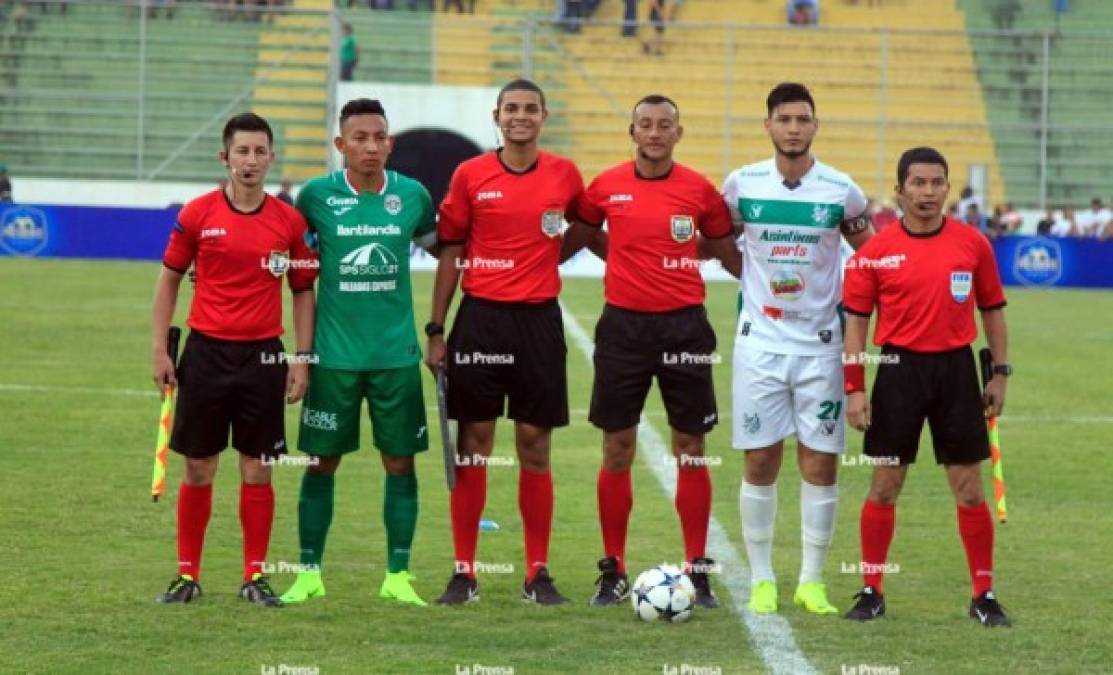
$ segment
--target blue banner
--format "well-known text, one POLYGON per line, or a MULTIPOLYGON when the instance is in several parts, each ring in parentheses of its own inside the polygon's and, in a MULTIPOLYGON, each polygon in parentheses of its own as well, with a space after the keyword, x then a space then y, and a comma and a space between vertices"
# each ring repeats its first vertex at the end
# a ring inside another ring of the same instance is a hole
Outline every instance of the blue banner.
POLYGON ((1010 236, 997 239, 992 243, 1002 280, 1007 285, 1020 285, 1034 287, 1067 287, 1108 288, 1113 287, 1113 240, 1105 241, 1088 238, 1075 238, 1010 236))
POLYGON ((152 209, 58 206, 23 204, 0 204, 0 256, 64 257, 161 260, 169 235, 177 216, 179 208, 152 209))

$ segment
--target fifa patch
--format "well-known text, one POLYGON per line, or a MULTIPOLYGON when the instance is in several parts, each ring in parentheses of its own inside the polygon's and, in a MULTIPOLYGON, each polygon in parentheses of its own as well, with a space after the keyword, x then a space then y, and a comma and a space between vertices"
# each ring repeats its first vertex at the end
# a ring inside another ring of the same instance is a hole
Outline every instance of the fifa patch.
POLYGON ((288 251, 271 251, 268 258, 266 267, 271 274, 276 277, 281 277, 287 272, 290 266, 290 261, 288 251))
POLYGON ((685 243, 691 240, 695 232, 694 220, 691 216, 681 215, 672 215, 670 223, 671 236, 677 243, 685 243))
POLYGON ((973 276, 971 272, 952 272, 950 278, 950 291, 953 298, 957 303, 964 303, 969 297, 972 286, 973 276))
POLYGON ((551 238, 558 236, 561 233, 563 221, 563 212, 553 210, 543 212, 541 222, 541 229, 544 234, 551 238))
POLYGON ((392 194, 387 194, 384 199, 384 209, 391 215, 397 215, 403 210, 403 204, 401 199, 399 196, 392 194))

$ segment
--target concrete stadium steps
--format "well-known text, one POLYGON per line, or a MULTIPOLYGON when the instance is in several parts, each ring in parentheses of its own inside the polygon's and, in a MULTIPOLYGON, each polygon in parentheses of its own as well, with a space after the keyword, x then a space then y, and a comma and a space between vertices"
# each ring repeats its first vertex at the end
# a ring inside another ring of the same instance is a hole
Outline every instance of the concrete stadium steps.
POLYGON ((1043 31, 1052 34, 1049 98, 1051 132, 1048 138, 1048 204, 1075 207, 1085 206, 1094 195, 1108 198, 1113 139, 1109 132, 1108 102, 1113 99, 1113 84, 1108 75, 1109 38, 1094 33, 1113 30, 1113 2, 1072 2, 1069 12, 1056 19, 1049 2, 1022 0, 1012 36, 996 36, 986 33, 996 27, 986 4, 972 0, 957 0, 967 19, 994 138, 1006 180, 1008 199, 1025 206, 1036 206, 1040 191, 1040 123, 1042 112, 1043 31))
POLYGON ((434 78, 433 71, 433 19, 428 12, 393 11, 389 12, 369 11, 365 7, 342 10, 342 19, 352 25, 360 51, 360 59, 353 78, 358 81, 374 81, 412 83, 432 83, 434 78))

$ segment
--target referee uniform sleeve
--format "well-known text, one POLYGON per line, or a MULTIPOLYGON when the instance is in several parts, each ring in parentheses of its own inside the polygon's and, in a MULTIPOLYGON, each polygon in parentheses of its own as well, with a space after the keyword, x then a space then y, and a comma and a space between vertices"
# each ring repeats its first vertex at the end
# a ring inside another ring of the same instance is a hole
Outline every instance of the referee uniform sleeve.
POLYGON ((461 164, 455 171, 451 179, 448 191, 440 206, 437 227, 437 238, 441 245, 459 245, 465 243, 468 238, 471 221, 471 200, 465 168, 466 164, 461 164))
POLYGON ((726 202, 714 186, 706 181, 701 201, 704 206, 704 212, 699 224, 700 233, 707 239, 719 239, 733 234, 733 227, 732 218, 726 202))
POLYGON ((180 274, 185 274, 193 262, 197 252, 197 246, 201 217, 199 212, 200 208, 195 202, 191 202, 181 209, 170 235, 168 243, 163 256, 163 265, 168 268, 180 274))
POLYGON ((847 313, 868 317, 872 314, 878 295, 878 281, 876 271, 872 265, 861 265, 862 256, 870 248, 868 244, 854 255, 847 263, 843 285, 843 306, 847 313))
POLYGON ((978 236, 978 263, 974 275, 976 301, 980 311, 987 311, 1006 307, 1006 300, 995 257, 991 245, 985 237, 978 236))
POLYGON ((606 213, 601 205, 600 192, 598 185, 598 176, 580 195, 575 204, 573 213, 578 220, 592 227, 601 227, 606 218, 606 213))

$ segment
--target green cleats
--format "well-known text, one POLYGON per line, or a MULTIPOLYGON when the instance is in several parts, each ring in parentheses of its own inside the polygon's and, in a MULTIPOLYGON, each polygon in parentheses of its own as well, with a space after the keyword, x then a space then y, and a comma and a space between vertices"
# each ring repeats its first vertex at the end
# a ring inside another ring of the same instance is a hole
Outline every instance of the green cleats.
POLYGON ((796 606, 801 607, 812 613, 820 615, 837 614, 838 610, 828 602, 825 584, 817 582, 809 582, 798 585, 794 595, 794 602, 796 606))
POLYGON ((323 598, 326 594, 320 571, 312 572, 299 572, 294 583, 280 598, 283 604, 293 604, 300 603, 312 598, 323 598))
POLYGON ((412 587, 410 582, 416 578, 405 569, 398 572, 387 572, 379 592, 379 598, 396 600, 402 603, 410 604, 422 607, 427 606, 427 602, 420 598, 412 587))
POLYGON ((756 614, 768 614, 775 613, 778 609, 777 589, 773 581, 767 580, 762 580, 753 585, 751 592, 751 597, 747 607, 756 614))

